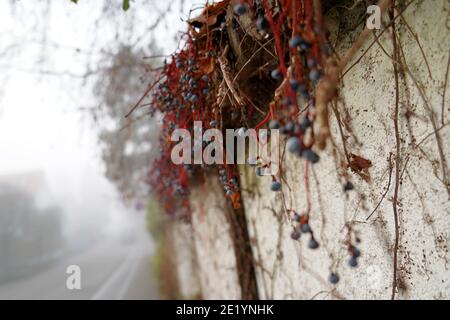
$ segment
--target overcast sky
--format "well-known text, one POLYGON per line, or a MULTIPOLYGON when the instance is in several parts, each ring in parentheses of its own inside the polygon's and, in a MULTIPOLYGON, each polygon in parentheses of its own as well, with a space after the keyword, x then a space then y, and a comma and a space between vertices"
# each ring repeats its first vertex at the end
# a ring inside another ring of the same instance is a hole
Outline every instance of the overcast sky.
MULTIPOLYGON (((43 1, 17 1, 14 14, 9 10, 0 10, 0 54, 7 52, 0 59, 0 84, 3 89, 0 93, 0 175, 40 170, 45 172, 51 192, 60 205, 70 213, 72 221, 98 220, 86 211, 95 207, 98 219, 104 219, 106 214, 114 220, 113 212, 118 210, 117 197, 113 187, 103 176, 103 167, 97 142, 95 127, 87 114, 77 109, 94 103, 89 88, 82 87, 82 82, 70 76, 45 75, 46 72, 81 74, 86 70, 86 65, 95 61, 95 55, 88 60, 87 55, 75 52, 73 48, 80 48, 81 52, 110 46, 115 40, 115 28, 123 28, 122 38, 140 36, 139 32, 127 33, 127 26, 138 18, 138 30, 144 31, 156 18, 155 12, 142 12, 139 1, 133 2, 130 11, 122 12, 118 1, 117 16, 113 25, 106 23, 95 24, 100 14, 100 1, 80 1, 76 6, 68 0, 50 1, 48 19, 42 19, 40 15, 44 6, 43 1), (40 44, 43 39, 47 42, 44 47, 40 44)), ((175 36, 177 31, 185 29, 181 16, 181 8, 175 8, 158 28, 150 35, 166 53, 171 53, 176 47, 175 36)), ((169 2, 154 1, 161 11, 169 2)), ((185 13, 194 1, 185 1, 185 13)))

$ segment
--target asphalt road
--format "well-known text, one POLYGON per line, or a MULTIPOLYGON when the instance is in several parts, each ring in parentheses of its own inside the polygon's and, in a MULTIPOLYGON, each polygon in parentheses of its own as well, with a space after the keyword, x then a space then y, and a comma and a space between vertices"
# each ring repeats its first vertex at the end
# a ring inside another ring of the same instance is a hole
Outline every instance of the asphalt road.
POLYGON ((152 251, 148 240, 140 237, 131 241, 125 241, 118 239, 110 239, 102 241, 85 251, 70 257, 65 258, 52 267, 33 276, 10 283, 0 285, 0 299, 50 299, 67 300, 80 299, 105 300, 138 299, 157 299, 158 295, 152 275, 151 262, 152 251), (68 290, 66 282, 70 274, 65 274, 69 265, 76 265, 80 267, 81 273, 81 289, 68 290))

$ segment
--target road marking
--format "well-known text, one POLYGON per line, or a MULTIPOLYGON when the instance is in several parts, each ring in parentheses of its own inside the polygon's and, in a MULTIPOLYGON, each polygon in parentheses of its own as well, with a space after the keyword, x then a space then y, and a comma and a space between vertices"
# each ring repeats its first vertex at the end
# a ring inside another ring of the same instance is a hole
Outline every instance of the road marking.
POLYGON ((145 249, 141 247, 137 256, 134 260, 132 265, 132 269, 131 271, 127 273, 125 281, 123 283, 122 287, 118 292, 118 294, 116 300, 122 300, 124 297, 129 287, 131 282, 135 276, 137 269, 140 265, 140 263, 144 255, 143 253, 145 249))
MULTIPOLYGON (((111 299, 107 296, 111 296, 111 293, 117 292, 119 291, 114 291, 116 287, 120 284, 121 279, 132 269, 135 269, 134 265, 136 260, 138 256, 142 251, 140 247, 134 247, 132 251, 128 255, 127 257, 107 280, 103 284, 95 293, 91 298, 91 300, 98 300, 111 299)), ((122 288, 119 293, 123 294, 124 289, 122 288)), ((116 300, 120 298, 118 294, 115 298, 116 300)))

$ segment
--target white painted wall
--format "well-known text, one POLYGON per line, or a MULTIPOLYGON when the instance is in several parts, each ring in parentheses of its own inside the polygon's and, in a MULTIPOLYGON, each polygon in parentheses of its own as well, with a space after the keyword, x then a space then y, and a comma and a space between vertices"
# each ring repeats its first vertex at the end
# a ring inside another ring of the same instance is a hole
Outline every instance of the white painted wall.
MULTIPOLYGON (((349 151, 372 161, 373 167, 369 170, 372 182, 368 183, 346 170, 356 189, 347 194, 342 191, 342 171, 339 164, 343 159, 342 142, 335 119, 331 117, 332 134, 336 149, 330 143, 326 150, 320 153, 321 160, 314 168, 315 177, 309 170, 312 202, 311 224, 321 247, 314 252, 306 247, 308 236, 303 235, 300 241, 290 240, 290 229, 283 212, 283 196, 269 190, 270 177, 256 177, 251 168, 244 168, 242 172, 243 196, 255 260, 260 298, 268 299, 321 299, 336 298, 359 299, 389 299, 391 295, 393 271, 394 218, 392 201, 395 176, 393 172, 391 187, 375 214, 366 222, 366 218, 380 200, 389 179, 389 153, 396 153, 393 116, 394 104, 394 81, 392 63, 376 43, 357 66, 344 77, 341 93, 345 106, 340 102, 339 108, 346 124, 352 128, 353 135, 345 132, 349 151), (344 244, 346 223, 351 223, 360 236, 362 256, 357 269, 347 267, 348 254, 344 244), (330 268, 336 268, 341 280, 335 288, 327 280, 330 268), (346 110, 352 121, 345 119, 346 110)), ((398 276, 402 283, 397 299, 419 299, 450 298, 449 244, 450 216, 449 192, 442 181, 442 171, 436 142, 428 113, 415 85, 408 76, 409 104, 405 102, 405 93, 403 89, 400 108, 401 166, 403 171, 399 191, 400 242, 398 263, 399 267, 398 276), (407 108, 413 113, 408 127, 405 115, 407 108), (418 148, 414 145, 426 138, 418 148)), ((200 280, 204 299, 239 298, 239 293, 232 248, 223 211, 222 194, 216 181, 210 179, 204 187, 196 188, 192 194, 194 235, 198 258, 200 280)), ((416 1, 403 15, 417 33, 431 68, 432 80, 428 74, 420 49, 413 37, 403 28, 401 32, 401 42, 411 72, 425 90, 426 96, 440 126, 443 86, 450 46, 450 17, 448 2, 444 0, 416 1)), ((288 155, 283 163, 286 178, 283 187, 285 206, 300 212, 306 210, 305 161, 288 155)), ((351 45, 360 31, 343 33, 342 29, 336 50, 342 55, 351 45)), ((439 131, 443 144, 445 158, 450 159, 450 127, 446 126, 439 131)), ((379 41, 388 52, 392 53, 392 42, 388 32, 379 41)), ((332 10, 328 19, 331 32, 337 34, 336 16, 332 10)), ((449 107, 450 96, 447 92, 444 111, 444 124, 450 121, 449 107)))
POLYGON ((225 212, 225 199, 217 178, 213 176, 206 178, 205 182, 192 190, 191 199, 192 221, 194 240, 197 253, 198 263, 198 271, 202 293, 204 299, 239 299, 241 294, 236 271, 236 261, 230 233, 229 225, 226 219, 225 212))

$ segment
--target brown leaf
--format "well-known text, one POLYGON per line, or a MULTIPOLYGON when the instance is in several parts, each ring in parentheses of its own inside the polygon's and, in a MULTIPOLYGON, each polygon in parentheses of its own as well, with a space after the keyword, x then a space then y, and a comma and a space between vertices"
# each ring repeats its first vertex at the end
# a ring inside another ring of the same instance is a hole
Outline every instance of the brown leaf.
POLYGON ((218 16, 225 13, 230 0, 225 0, 218 3, 207 5, 199 16, 195 18, 188 20, 189 24, 196 28, 201 28, 205 25, 210 26, 214 26, 217 22, 218 16))
POLYGON ((370 180, 370 175, 368 171, 369 168, 372 167, 372 162, 360 156, 350 153, 349 155, 350 161, 348 165, 349 168, 367 182, 371 181, 370 180))
POLYGON ((212 58, 205 58, 207 59, 203 59, 200 61, 199 72, 202 74, 211 74, 214 70, 215 64, 215 60, 212 58))

